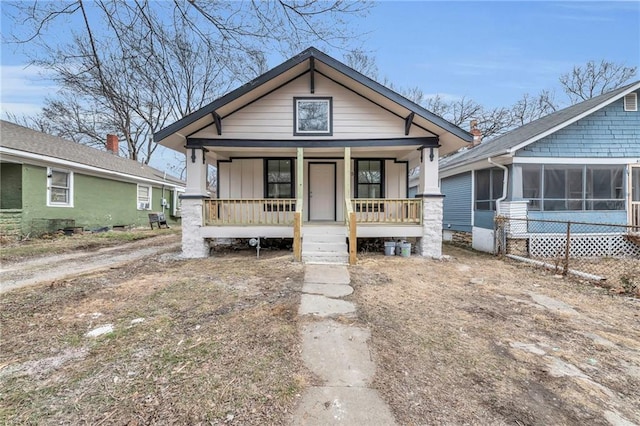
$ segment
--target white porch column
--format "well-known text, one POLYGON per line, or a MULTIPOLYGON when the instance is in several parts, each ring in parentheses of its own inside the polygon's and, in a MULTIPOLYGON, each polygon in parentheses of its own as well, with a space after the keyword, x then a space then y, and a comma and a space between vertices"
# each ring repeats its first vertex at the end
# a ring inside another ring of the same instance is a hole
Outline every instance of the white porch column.
POLYGON ((425 148, 422 153, 422 157, 420 167, 420 177, 417 197, 422 198, 422 209, 423 213, 422 236, 417 239, 417 253, 424 257, 440 258, 442 255, 442 231, 443 209, 443 196, 440 191, 439 184, 438 161, 439 157, 438 148, 425 148))
POLYGON ((344 150, 344 189, 345 199, 351 199, 351 154, 350 147, 345 147, 344 150))
POLYGON ((296 196, 297 202, 302 203, 304 198, 304 187, 303 183, 304 175, 304 157, 303 148, 297 148, 296 169, 296 196))
POLYGON ((187 179, 186 191, 181 197, 181 206, 182 216, 181 220, 182 230, 182 255, 186 258, 201 258, 208 257, 209 253, 209 246, 206 240, 202 236, 201 231, 204 221, 203 213, 204 199, 208 197, 206 189, 206 181, 207 165, 204 159, 204 151, 200 149, 187 149, 186 156, 186 175, 187 179))

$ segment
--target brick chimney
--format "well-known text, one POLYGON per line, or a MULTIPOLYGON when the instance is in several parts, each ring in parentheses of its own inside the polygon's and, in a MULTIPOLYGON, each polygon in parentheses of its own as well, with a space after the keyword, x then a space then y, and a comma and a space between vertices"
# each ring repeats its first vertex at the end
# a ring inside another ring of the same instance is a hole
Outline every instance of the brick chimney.
POLYGON ((480 144, 482 140, 482 133, 478 128, 478 121, 473 119, 470 123, 470 132, 473 136, 473 146, 476 146, 480 144))
POLYGON ((117 135, 109 134, 107 136, 106 143, 106 147, 107 151, 112 153, 116 155, 119 155, 119 143, 117 135))

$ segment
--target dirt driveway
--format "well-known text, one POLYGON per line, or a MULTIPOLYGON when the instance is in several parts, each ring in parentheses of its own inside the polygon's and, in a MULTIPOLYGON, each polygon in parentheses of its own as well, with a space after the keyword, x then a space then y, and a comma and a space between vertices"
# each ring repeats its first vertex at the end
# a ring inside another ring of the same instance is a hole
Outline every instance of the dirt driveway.
POLYGON ((125 263, 151 256, 158 253, 175 251, 179 249, 180 239, 180 234, 168 234, 124 244, 92 250, 83 250, 65 254, 58 254, 11 262, 3 262, 0 271, 0 293, 38 283, 49 282, 106 268, 115 268, 125 263))
MULTIPOLYGON (((301 361, 299 331, 304 323, 297 315, 304 266, 291 261, 291 253, 263 250, 258 260, 253 250, 217 254, 209 259, 183 260, 174 252, 156 254, 124 264, 6 292, 0 298, 0 423, 182 424, 286 424, 305 388, 318 382, 301 361), (112 331, 95 336, 90 333, 108 325, 112 331)), ((516 263, 507 262, 447 246, 448 260, 439 261, 368 254, 360 256, 359 265, 349 268, 355 292, 350 298, 358 305, 358 318, 342 320, 370 327, 372 355, 378 367, 373 385, 389 404, 399 424, 626 425, 640 424, 640 300, 610 294, 607 290, 555 277, 516 263)), ((153 244, 147 239, 140 244, 147 250, 153 244)))

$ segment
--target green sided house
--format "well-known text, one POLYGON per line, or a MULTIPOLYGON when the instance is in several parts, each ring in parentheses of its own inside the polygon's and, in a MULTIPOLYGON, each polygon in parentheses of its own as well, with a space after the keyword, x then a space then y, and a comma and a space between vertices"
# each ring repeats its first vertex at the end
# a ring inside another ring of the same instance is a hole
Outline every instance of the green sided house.
POLYGON ((67 228, 84 229, 149 226, 149 213, 164 213, 168 223, 177 223, 180 216, 178 193, 184 191, 184 183, 161 171, 129 159, 118 156, 118 138, 113 135, 107 135, 107 152, 43 133, 6 121, 0 121, 0 231, 4 235, 36 235, 67 228))
POLYGON ((187 184, 182 200, 183 255, 187 257, 208 257, 208 241, 222 238, 293 238, 294 258, 307 262, 354 263, 358 238, 415 239, 417 253, 424 256, 441 257, 442 196, 438 184, 438 160, 440 155, 454 152, 472 141, 470 134, 314 48, 309 48, 259 77, 154 134, 157 143, 186 154, 187 184), (207 164, 216 165, 218 173, 216 198, 211 198, 205 189, 207 164), (408 171, 419 166, 421 171, 416 198, 408 198, 408 171))

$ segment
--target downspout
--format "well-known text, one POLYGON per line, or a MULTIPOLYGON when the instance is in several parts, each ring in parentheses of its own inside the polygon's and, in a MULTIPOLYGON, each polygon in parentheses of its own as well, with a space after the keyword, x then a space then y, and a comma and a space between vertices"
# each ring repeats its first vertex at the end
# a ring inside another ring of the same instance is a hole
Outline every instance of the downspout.
MULTIPOLYGON (((505 200, 507 196, 508 173, 508 169, 506 166, 498 164, 492 161, 491 157, 488 157, 488 162, 493 165, 502 169, 503 171, 503 192, 501 197, 496 200, 496 218, 501 216, 500 206, 501 202, 505 200)), ((494 232, 494 254, 496 254, 500 251, 498 243, 498 232, 494 232)), ((506 251, 506 233, 502 232, 502 239, 501 243, 503 251, 506 251)), ((498 230, 494 228, 496 231, 498 230)))
POLYGON ((500 203, 507 198, 508 173, 508 169, 506 166, 498 164, 492 161, 491 157, 488 157, 488 162, 493 165, 500 168, 504 171, 503 176, 503 192, 500 198, 496 200, 496 216, 500 216, 500 203))

